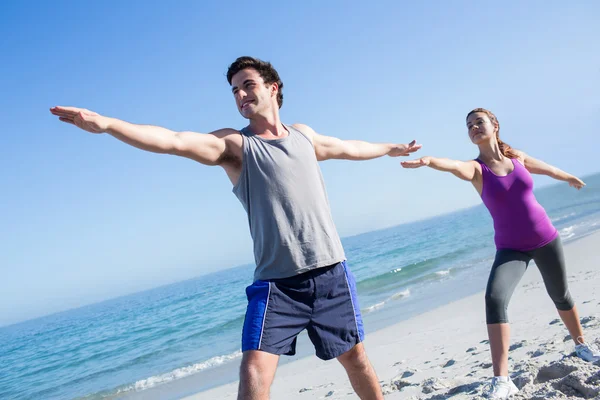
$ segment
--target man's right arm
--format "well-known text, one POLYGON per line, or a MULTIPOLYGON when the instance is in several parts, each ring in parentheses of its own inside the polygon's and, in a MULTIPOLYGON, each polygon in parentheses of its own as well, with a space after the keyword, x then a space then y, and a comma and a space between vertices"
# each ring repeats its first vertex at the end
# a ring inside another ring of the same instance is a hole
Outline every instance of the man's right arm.
POLYGON ((207 134, 203 134, 192 132, 177 132, 157 126, 132 124, 128 122, 100 115, 89 110, 71 107, 55 107, 51 109, 52 114, 57 115, 61 121, 66 122, 92 133, 108 133, 118 139, 130 145, 146 151, 176 155, 192 159, 206 165, 220 165, 227 152, 227 146, 226 137, 236 132, 231 129, 223 129, 207 134))

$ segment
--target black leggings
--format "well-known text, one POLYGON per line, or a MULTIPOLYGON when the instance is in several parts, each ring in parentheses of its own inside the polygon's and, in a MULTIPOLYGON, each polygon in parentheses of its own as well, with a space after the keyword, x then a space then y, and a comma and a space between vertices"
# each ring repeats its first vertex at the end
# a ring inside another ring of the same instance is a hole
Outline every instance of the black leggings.
POLYGON ((550 243, 540 248, 527 252, 505 249, 498 250, 490 274, 485 295, 487 324, 508 323, 507 309, 510 299, 517 285, 524 274, 530 261, 534 260, 540 271, 546 288, 557 309, 567 311, 575 306, 568 289, 563 251, 560 236, 550 243))

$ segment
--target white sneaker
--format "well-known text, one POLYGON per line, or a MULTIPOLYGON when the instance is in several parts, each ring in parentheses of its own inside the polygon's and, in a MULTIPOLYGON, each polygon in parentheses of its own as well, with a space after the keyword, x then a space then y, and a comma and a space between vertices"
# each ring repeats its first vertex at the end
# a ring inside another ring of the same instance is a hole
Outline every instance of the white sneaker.
POLYGON ((487 393, 485 395, 486 398, 491 399, 507 399, 511 396, 519 392, 518 388, 517 388, 509 377, 499 376, 501 377, 494 377, 492 380, 487 393))
POLYGON ((579 357, 585 361, 591 362, 595 362, 600 360, 600 351, 595 345, 581 342, 578 337, 579 344, 575 346, 575 351, 578 357, 579 357))

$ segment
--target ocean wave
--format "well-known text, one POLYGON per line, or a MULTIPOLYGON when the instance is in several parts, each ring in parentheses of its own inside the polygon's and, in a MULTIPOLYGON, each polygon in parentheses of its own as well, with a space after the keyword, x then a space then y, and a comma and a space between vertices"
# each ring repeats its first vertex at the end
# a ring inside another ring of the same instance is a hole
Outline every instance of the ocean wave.
POLYGON ((576 215, 576 213, 575 212, 571 212, 571 213, 564 215, 552 218, 551 217, 551 222, 553 222, 554 223, 562 220, 576 215))
POLYGON ((381 308, 391 301, 397 300, 409 297, 411 294, 410 288, 402 291, 395 293, 383 301, 375 304, 371 306, 365 308, 360 311, 364 314, 366 314, 372 312, 381 308))
POLYGON ((364 314, 366 314, 374 311, 384 306, 385 305, 385 301, 383 301, 371 306, 367 307, 360 311, 364 314))
POLYGON ((436 271, 434 274, 438 276, 445 276, 450 274, 450 269, 448 269, 446 270, 436 271))
POLYGON ((559 233, 562 239, 568 239, 574 237, 576 233, 574 231, 577 225, 573 225, 568 227, 560 229, 559 233))
POLYGON ((411 293, 409 288, 405 290, 394 294, 388 299, 390 300, 394 300, 409 297, 411 293))
POLYGON ((179 368, 164 374, 154 376, 140 380, 130 385, 118 390, 115 394, 123 394, 127 392, 135 391, 137 392, 149 389, 156 386, 184 378, 204 370, 221 365, 238 358, 243 354, 240 350, 227 355, 217 356, 203 362, 184 367, 179 368))
POLYGON ((387 286, 394 286, 400 284, 405 285, 411 282, 427 276, 429 271, 438 269, 451 263, 455 263, 471 251, 468 248, 460 249, 434 257, 425 259, 411 263, 384 273, 361 280, 357 284, 359 292, 367 292, 372 290, 379 291, 383 290, 387 286))

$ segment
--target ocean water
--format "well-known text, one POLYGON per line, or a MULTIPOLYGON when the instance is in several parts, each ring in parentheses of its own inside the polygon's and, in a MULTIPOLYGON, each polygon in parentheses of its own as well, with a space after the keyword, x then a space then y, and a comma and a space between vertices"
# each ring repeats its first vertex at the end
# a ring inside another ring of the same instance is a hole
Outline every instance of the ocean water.
MULTIPOLYGON (((246 303, 244 288, 252 281, 253 265, 245 265, 182 282, 25 322, 0 329, 0 399, 85 399, 152 398, 169 399, 200 391, 235 379, 240 356, 240 338, 246 303)), ((350 266, 356 276, 360 303, 367 333, 484 289, 494 253, 492 222, 486 209, 482 205, 443 216, 343 239, 350 266)), ((585 178, 588 187, 579 192, 562 183, 537 190, 536 195, 559 230, 565 243, 600 230, 600 173, 585 178)), ((299 339, 299 356, 312 354, 308 337, 299 339)))

